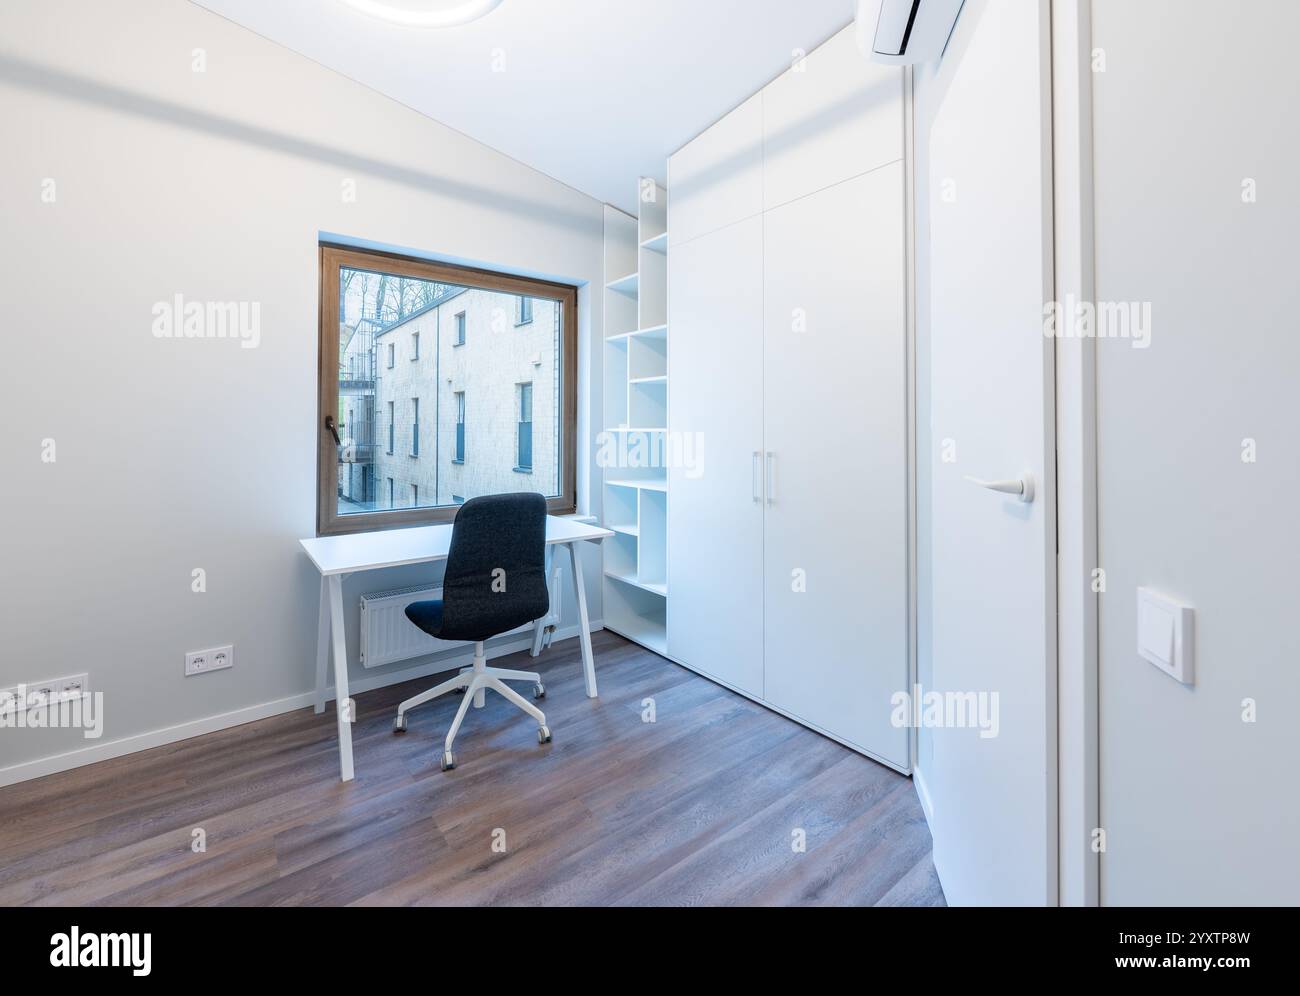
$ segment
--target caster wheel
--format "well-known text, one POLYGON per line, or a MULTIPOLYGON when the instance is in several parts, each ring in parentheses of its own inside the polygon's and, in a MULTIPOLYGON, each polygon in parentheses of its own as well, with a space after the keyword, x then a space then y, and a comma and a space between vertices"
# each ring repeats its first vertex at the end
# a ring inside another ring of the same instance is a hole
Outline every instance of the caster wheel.
POLYGON ((548 726, 543 725, 538 728, 538 733, 537 733, 539 744, 544 744, 552 742, 552 736, 548 726))
POLYGON ((539 682, 534 685, 533 692, 533 699, 543 699, 546 695, 545 685, 539 682))
POLYGON ((456 768, 456 763, 455 755, 449 751, 445 751, 441 760, 441 770, 446 771, 456 768))
POLYGON ((398 715, 393 722, 393 732, 396 734, 404 734, 407 730, 407 723, 405 715, 398 715))

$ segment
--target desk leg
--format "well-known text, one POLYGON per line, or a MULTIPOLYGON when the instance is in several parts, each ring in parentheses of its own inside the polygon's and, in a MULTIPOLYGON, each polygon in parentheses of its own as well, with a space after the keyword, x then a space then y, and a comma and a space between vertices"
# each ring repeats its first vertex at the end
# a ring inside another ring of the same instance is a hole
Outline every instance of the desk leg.
MULTIPOLYGON (((540 655, 545 637, 546 616, 534 622, 534 637, 530 655, 535 658, 540 655)), ((550 590, 553 553, 553 545, 547 545, 545 549, 545 566, 544 570, 545 582, 550 590)), ((552 606, 546 615, 554 611, 556 607, 552 606)))
POLYGON ((328 579, 328 590, 330 606, 330 629, 332 637, 336 703, 337 733, 340 763, 340 779, 345 782, 353 779, 353 763, 351 731, 353 704, 350 698, 348 679, 346 646, 342 596, 342 576, 330 575, 328 579))
POLYGON ((592 698, 597 697, 597 689, 585 591, 585 586, 576 541, 568 544, 579 616, 579 634, 587 695, 592 698))
POLYGON ((330 616, 329 593, 327 577, 321 576, 318 618, 318 639, 316 665, 316 699, 314 709, 315 714, 323 714, 326 704, 329 656, 330 650, 330 616))

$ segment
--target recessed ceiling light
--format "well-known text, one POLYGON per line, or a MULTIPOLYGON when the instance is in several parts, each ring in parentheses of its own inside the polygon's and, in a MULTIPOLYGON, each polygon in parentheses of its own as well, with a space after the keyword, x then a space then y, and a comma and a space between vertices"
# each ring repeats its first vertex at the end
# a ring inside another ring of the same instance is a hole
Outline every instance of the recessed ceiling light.
POLYGON ((503 0, 465 0, 446 6, 438 6, 431 9, 421 9, 400 6, 380 0, 341 0, 346 4, 363 13, 399 25, 413 27, 451 27, 465 24, 484 16, 499 5, 503 0))

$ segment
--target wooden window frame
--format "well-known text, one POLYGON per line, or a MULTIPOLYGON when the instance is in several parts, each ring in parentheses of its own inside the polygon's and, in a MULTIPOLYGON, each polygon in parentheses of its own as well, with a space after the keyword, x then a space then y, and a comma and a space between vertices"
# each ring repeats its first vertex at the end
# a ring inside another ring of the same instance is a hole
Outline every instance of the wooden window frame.
POLYGON ((456 515, 457 505, 338 514, 338 451, 325 419, 338 411, 339 309, 339 270, 344 267, 557 301, 563 308, 559 397, 561 413, 559 496, 546 498, 549 514, 572 514, 576 512, 577 399, 578 387, 577 364, 577 286, 381 252, 323 243, 319 244, 318 410, 316 417, 318 444, 317 494, 317 536, 332 535, 451 522, 456 515))

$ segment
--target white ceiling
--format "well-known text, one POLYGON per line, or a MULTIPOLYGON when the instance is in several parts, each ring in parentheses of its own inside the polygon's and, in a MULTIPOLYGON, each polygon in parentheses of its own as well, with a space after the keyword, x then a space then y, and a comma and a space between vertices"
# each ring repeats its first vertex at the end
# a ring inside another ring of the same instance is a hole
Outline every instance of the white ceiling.
MULTIPOLYGON (((401 27, 367 16, 335 0, 193 0, 200 5, 405 104, 586 193, 630 211, 635 209, 635 179, 642 174, 665 181, 665 157, 789 66, 794 49, 811 50, 852 20, 855 0, 507 0, 480 20, 457 28, 426 29, 401 27), (504 71, 493 72, 494 49, 504 58, 504 71)), ((450 0, 388 0, 396 6, 448 6, 450 0)))

